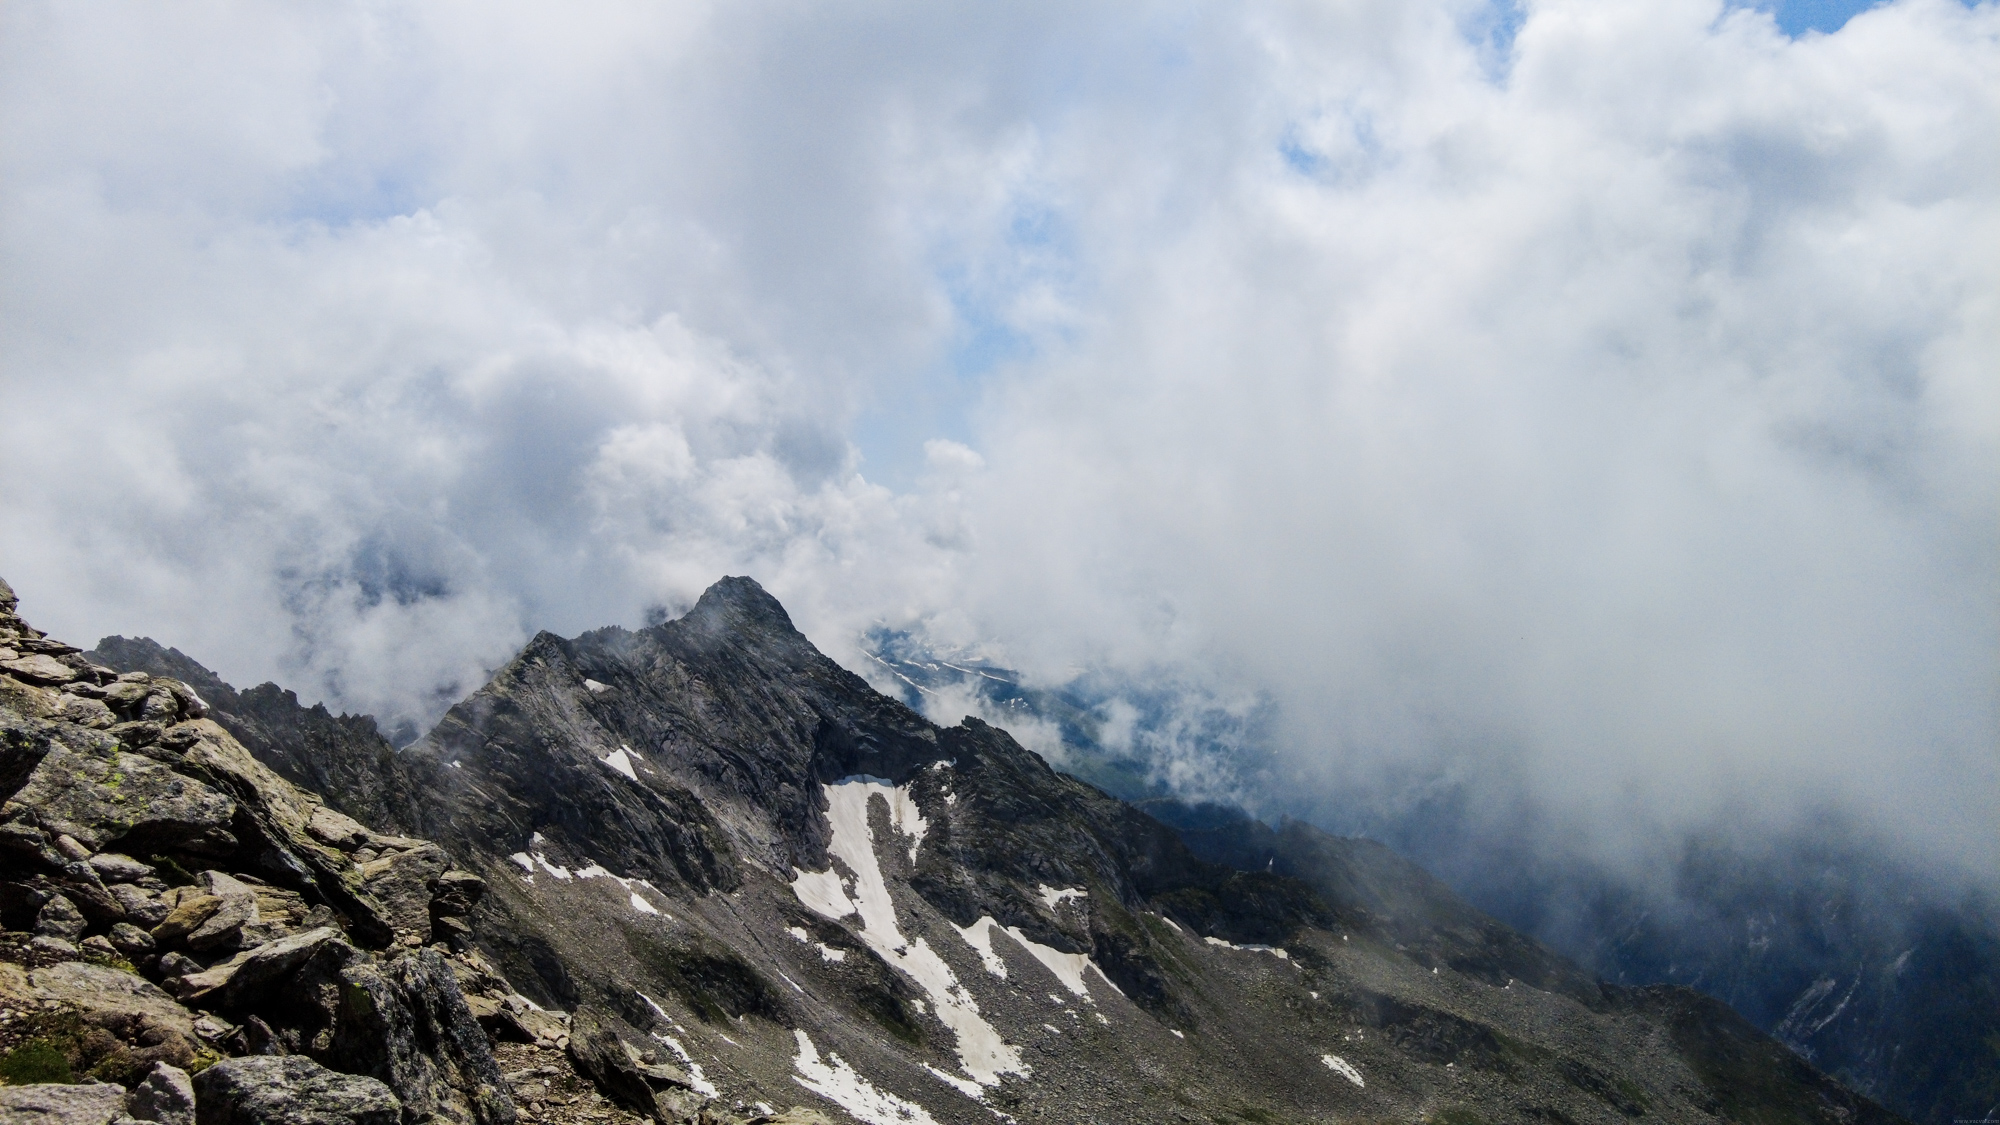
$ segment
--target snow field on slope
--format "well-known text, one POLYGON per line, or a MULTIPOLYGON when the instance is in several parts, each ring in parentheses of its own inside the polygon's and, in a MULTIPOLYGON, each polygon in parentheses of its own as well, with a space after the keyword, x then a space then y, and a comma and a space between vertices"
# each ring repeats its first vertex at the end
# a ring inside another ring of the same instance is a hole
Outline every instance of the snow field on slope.
POLYGON ((1007 975, 1006 965, 992 947, 992 933, 997 930, 1006 934, 1057 977, 1071 993, 1093 1003, 1085 978, 1086 970, 1093 972, 1107 985, 1122 996, 1122 992, 1087 955, 1079 953, 1065 953, 1027 938, 1018 927, 1001 927, 991 916, 983 916, 969 927, 953 927, 979 955, 988 972, 998 978, 1005 979, 1007 975))
POLYGON ((1259 944, 1250 944, 1240 945, 1212 936, 1204 937, 1204 942, 1209 945, 1239 951, 1268 953, 1282 960, 1290 960, 1290 954, 1284 949, 1272 946, 1259 944))
POLYGON ((804 1030, 795 1030, 798 1053, 793 1060, 794 1080, 807 1089, 831 1100, 868 1125, 936 1125, 935 1120, 922 1106, 877 1089, 836 1054, 829 1052, 824 1062, 804 1030))
POLYGON ((926 993, 938 1018, 954 1032, 961 1069, 982 1087, 996 1085, 1003 1074, 1029 1075, 1021 1056, 981 1014, 975 998, 962 986, 946 962, 922 939, 908 940, 901 932, 875 850, 869 815, 870 799, 881 795, 889 810, 892 829, 911 839, 910 852, 913 861, 927 826, 908 790, 873 778, 853 778, 823 786, 833 838, 829 846, 830 855, 853 875, 850 887, 832 866, 825 872, 796 872, 792 888, 802 904, 825 917, 836 920, 858 914, 863 925, 859 937, 886 962, 906 975, 926 993))

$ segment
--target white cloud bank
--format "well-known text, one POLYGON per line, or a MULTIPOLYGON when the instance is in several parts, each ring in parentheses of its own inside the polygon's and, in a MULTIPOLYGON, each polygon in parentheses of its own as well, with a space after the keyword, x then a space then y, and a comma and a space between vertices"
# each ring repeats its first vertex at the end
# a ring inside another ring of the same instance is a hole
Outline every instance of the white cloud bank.
POLYGON ((753 573, 837 656, 869 620, 921 621, 946 640, 998 639, 1025 669, 1159 672, 1275 701, 1276 783, 1345 792, 1440 775, 1518 787, 1584 827, 1686 824, 1739 800, 1776 822, 1819 800, 1849 802, 1928 855, 2000 870, 2000 548, 2000 8, 1908 0, 1866 12, 1836 34, 1785 39, 1764 14, 1694 1, 1532 4, 1512 46, 1484 41, 1479 5, 1361 1, 1332 5, 969 5, 777 10, 727 5, 8 6, 0 15, 0 526, 0 568, 58 636, 148 633, 244 682, 272 677, 343 707, 428 718, 540 627, 567 633, 684 604, 721 573, 753 573))

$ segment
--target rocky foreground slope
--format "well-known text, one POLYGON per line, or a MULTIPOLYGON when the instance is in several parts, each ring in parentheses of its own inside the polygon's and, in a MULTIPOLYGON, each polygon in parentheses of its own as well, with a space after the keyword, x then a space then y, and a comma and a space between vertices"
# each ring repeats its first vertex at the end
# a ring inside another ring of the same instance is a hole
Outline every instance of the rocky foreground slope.
MULTIPOLYGON (((636 633, 612 628, 567 640, 544 633, 422 740, 397 753, 362 723, 278 705, 270 689, 214 694, 238 710, 217 717, 276 772, 329 787, 329 804, 405 838, 433 840, 488 888, 466 915, 438 915, 430 938, 479 961, 542 1010, 569 1012, 570 1058, 611 1099, 664 1120, 806 1102, 831 1116, 875 1123, 1014 1121, 1887 1122, 1898 1119, 1833 1083, 1715 1002, 1681 988, 1612 988, 1456 900, 1442 885, 1364 841, 1316 839, 1340 877, 1308 882, 1201 860, 1161 822, 1049 767, 998 729, 972 720, 940 729, 820 655, 754 581, 724 579, 684 618, 636 633)), ((207 676, 189 660, 145 642, 116 641, 93 654, 110 664, 207 676)))
MULTIPOLYGON (((112 1121, 200 1125, 513 1125, 520 1118, 634 1120, 582 1079, 647 1073, 648 1051, 628 1051, 594 1025, 536 1007, 480 951, 469 919, 486 886, 432 841, 374 831, 268 768, 213 719, 208 701, 185 681, 107 666, 25 624, 12 591, 0 581, 0 1064, 0 1123, 107 1125, 112 1121)), ((686 1117, 702 1111, 709 1100, 689 1092, 686 1117)))

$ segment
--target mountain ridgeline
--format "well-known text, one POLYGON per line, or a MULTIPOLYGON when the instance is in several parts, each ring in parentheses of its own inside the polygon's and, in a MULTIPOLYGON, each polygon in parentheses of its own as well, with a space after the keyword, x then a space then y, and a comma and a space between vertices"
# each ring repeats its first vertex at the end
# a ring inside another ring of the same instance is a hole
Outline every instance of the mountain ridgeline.
POLYGON ((180 653, 143 640, 108 639, 82 659, 110 670, 174 678, 202 696, 214 722, 267 768, 385 839, 431 842, 484 893, 433 918, 428 941, 477 961, 491 999, 468 1006, 497 1039, 531 1040, 562 1063, 507 1073, 520 1120, 576 1120, 582 1100, 536 1099, 536 1083, 587 1079, 610 1114, 691 1120, 950 1122, 1404 1121, 1450 1123, 1719 1122, 1869 1125, 1902 1119, 1834 1082, 1720 1003, 1685 988, 1610 985, 1480 912, 1382 845, 1284 825, 1285 862, 1169 824, 1049 765, 985 722, 937 726, 819 653, 756 582, 732 577, 715 584, 686 616, 645 630, 603 629, 570 640, 542 633, 425 736, 398 751, 366 720, 304 708, 272 685, 238 693, 180 653))

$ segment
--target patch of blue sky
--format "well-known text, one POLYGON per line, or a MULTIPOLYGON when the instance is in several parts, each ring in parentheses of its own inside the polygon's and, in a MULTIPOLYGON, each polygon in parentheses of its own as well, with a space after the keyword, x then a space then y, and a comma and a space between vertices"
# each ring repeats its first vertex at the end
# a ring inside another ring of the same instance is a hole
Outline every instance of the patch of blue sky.
POLYGON ((1772 13, 1781 30, 1790 37, 1796 38, 1811 32, 1832 33, 1838 31, 1856 15, 1878 5, 1879 0, 1776 0, 1772 2, 1747 5, 1772 13))
POLYGON ((1377 132, 1373 114, 1356 104, 1350 104, 1338 110, 1324 112, 1317 120, 1294 122, 1279 141, 1277 151, 1288 167, 1302 176, 1328 182, 1365 174, 1368 168, 1379 164, 1385 155, 1382 139, 1377 132), (1325 128, 1330 123, 1345 136, 1338 145, 1339 159, 1330 154, 1322 144, 1338 139, 1325 128), (1308 134, 1317 134, 1325 140, 1316 144, 1308 134))
POLYGON ((1514 41, 1527 16, 1525 0, 1493 0, 1472 10, 1460 22, 1460 32, 1476 49, 1481 66, 1489 81, 1502 82, 1510 71, 1514 41))
POLYGON ((1289 133, 1279 144, 1279 153, 1290 167, 1301 174, 1310 177, 1316 177, 1327 164, 1326 157, 1303 146, 1295 133, 1289 133))
MULTIPOLYGON (((1730 7, 1748 7, 1771 14, 1781 31, 1795 39, 1811 33, 1831 34, 1839 31, 1856 16, 1876 7, 1884 6, 1889 0, 1754 0, 1748 3, 1732 0, 1730 7)), ((1959 0, 1968 8, 1976 6, 1976 0, 1959 0)))
MULTIPOLYGON (((1461 23, 1462 34, 1479 49, 1480 57, 1490 80, 1504 81, 1511 62, 1513 43, 1528 14, 1525 0, 1495 0, 1472 10, 1461 23)), ((1853 17, 1882 4, 1888 0, 1750 0, 1731 0, 1730 7, 1747 7, 1771 13, 1779 28, 1792 39, 1814 32, 1830 34, 1843 28, 1853 17)), ((1959 0, 1968 7, 1975 6, 1977 0, 1959 0)))
POLYGON ((288 194, 276 218, 288 224, 315 225, 335 230, 358 223, 371 223, 413 213, 430 204, 416 177, 394 172, 362 172, 346 175, 328 175, 326 169, 315 169, 301 176, 288 194))
POLYGON ((953 261, 936 272, 954 311, 955 327, 934 365, 862 412, 853 425, 852 439, 863 456, 863 472, 869 479, 901 491, 913 486, 925 470, 924 443, 937 437, 976 446, 974 417, 992 375, 1004 368, 1032 360, 1041 346, 1037 330, 1015 320, 1019 298, 1031 289, 1052 284, 1066 288, 1074 283, 1075 230, 1057 209, 1026 202, 1011 213, 997 260, 984 262, 953 261))

